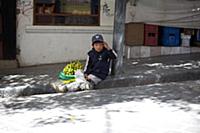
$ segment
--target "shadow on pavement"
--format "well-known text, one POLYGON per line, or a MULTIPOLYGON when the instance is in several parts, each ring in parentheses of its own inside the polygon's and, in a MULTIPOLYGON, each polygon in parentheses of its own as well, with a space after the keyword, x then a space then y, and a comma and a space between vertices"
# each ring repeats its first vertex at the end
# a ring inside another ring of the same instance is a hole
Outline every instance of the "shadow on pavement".
POLYGON ((114 103, 118 103, 132 101, 139 101, 147 98, 152 99, 157 101, 169 103, 173 101, 182 101, 194 104, 200 104, 200 81, 196 81, 194 85, 193 82, 189 82, 178 83, 156 84, 143 86, 119 88, 111 89, 93 90, 81 92, 75 92, 63 94, 40 95, 38 95, 27 97, 11 98, 1 103, 7 108, 14 109, 12 110, 19 109, 28 109, 32 110, 43 109, 45 108, 50 109, 60 107, 64 109, 69 110, 74 108, 83 109, 99 107, 103 105, 114 103))

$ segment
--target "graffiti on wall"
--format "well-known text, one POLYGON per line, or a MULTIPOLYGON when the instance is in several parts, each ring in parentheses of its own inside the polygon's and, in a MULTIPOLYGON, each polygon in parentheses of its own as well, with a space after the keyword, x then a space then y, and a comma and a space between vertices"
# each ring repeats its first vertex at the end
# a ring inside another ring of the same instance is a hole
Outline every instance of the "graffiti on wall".
POLYGON ((26 16, 27 15, 29 14, 26 14, 27 12, 33 9, 33 5, 31 0, 17 0, 17 14, 22 14, 26 16))
POLYGON ((107 1, 105 1, 103 5, 103 14, 107 16, 113 16, 115 14, 111 13, 112 12, 110 7, 107 1))
POLYGON ((31 21, 31 13, 33 8, 33 4, 32 0, 17 0, 17 24, 16 24, 18 28, 19 21, 20 22, 23 18, 27 18, 30 23, 31 21))
POLYGON ((24 34, 25 34, 25 29, 26 25, 27 25, 31 24, 32 20, 33 6, 33 0, 17 0, 16 14, 17 16, 16 24, 17 30, 17 54, 20 55, 21 48, 20 47, 21 42, 24 34))

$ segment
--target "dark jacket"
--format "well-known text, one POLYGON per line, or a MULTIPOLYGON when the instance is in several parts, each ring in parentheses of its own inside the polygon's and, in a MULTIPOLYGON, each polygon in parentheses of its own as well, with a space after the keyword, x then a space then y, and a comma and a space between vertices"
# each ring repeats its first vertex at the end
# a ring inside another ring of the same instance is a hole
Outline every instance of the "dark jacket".
POLYGON ((101 52, 94 51, 96 50, 94 48, 88 52, 88 57, 85 68, 84 74, 92 74, 103 80, 108 76, 110 64, 110 60, 112 59, 116 59, 116 53, 112 50, 108 50, 104 48, 101 52))

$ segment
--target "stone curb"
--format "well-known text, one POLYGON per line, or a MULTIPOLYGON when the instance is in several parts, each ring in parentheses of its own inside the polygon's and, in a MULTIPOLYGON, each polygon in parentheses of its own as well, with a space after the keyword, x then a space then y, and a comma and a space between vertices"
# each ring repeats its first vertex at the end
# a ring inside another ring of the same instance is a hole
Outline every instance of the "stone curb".
MULTIPOLYGON (((159 83, 178 82, 192 80, 196 80, 200 79, 200 70, 190 70, 186 71, 182 71, 184 72, 179 71, 175 72, 173 71, 168 73, 162 74, 155 74, 135 75, 124 75, 111 78, 111 77, 99 84, 96 89, 112 88, 119 87, 139 86, 141 86, 151 84, 159 83)), ((40 85, 32 87, 28 87, 23 89, 17 90, 13 89, 9 90, 3 89, 5 90, 0 90, 0 97, 5 97, 14 96, 18 97, 19 96, 27 96, 39 94, 45 94, 58 93, 49 85, 51 84, 47 84, 43 85, 40 85)))
POLYGON ((200 70, 191 70, 193 71, 176 72, 170 73, 170 72, 166 74, 157 74, 139 75, 132 75, 124 76, 126 75, 117 78, 111 79, 111 78, 102 82, 102 83, 98 85, 98 89, 109 88, 121 87, 138 86, 146 85, 151 84, 160 83, 177 82, 192 80, 196 80, 200 79, 200 70))

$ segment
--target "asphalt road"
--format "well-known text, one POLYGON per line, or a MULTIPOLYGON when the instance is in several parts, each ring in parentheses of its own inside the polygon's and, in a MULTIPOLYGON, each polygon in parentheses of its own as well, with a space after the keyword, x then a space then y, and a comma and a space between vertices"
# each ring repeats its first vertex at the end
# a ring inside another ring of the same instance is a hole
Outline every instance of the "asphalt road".
POLYGON ((158 84, 154 84, 142 86, 117 88, 108 89, 92 90, 88 91, 62 94, 35 95, 26 97, 14 97, 0 98, 0 132, 3 133, 45 133, 43 132, 53 133, 57 132, 62 133, 70 132, 75 133, 130 133, 200 133, 200 80, 195 81, 177 82, 158 84))

